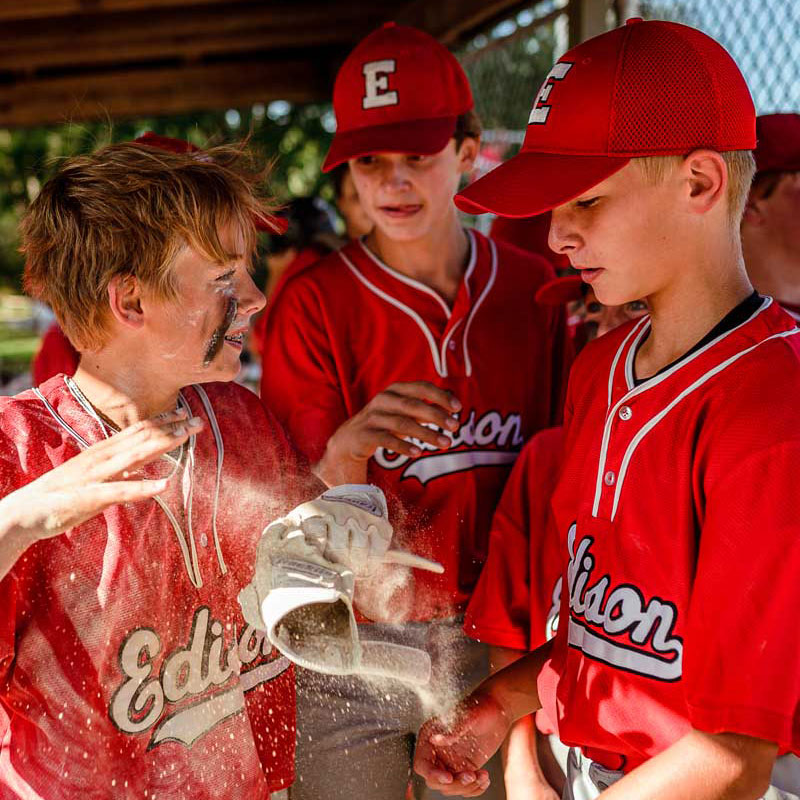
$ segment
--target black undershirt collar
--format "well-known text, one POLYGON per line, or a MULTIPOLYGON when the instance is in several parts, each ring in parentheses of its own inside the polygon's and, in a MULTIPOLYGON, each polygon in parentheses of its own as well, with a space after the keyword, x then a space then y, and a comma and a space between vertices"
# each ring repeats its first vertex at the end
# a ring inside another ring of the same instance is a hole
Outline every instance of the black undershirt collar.
MULTIPOLYGON (((681 356, 670 363, 648 378, 640 379, 635 376, 635 355, 634 358, 634 385, 637 386, 648 380, 670 369, 718 337, 746 321, 760 306, 764 298, 755 291, 735 307, 700 340, 694 346, 681 356)), ((649 336, 649 332, 638 344, 637 351, 649 336)))

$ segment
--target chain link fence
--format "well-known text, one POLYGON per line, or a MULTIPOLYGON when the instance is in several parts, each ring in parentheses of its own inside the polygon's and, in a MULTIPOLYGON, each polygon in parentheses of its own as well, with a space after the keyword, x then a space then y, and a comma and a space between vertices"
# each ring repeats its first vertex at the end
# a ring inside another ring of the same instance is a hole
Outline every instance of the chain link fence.
POLYGON ((475 37, 456 54, 468 75, 484 130, 481 150, 473 178, 484 174, 515 153, 522 142, 533 97, 554 62, 567 48, 568 35, 567 0, 542 0, 527 6, 485 33, 475 37))
POLYGON ((688 0, 649 0, 641 3, 640 14, 647 19, 664 19, 683 23, 703 30, 725 46, 737 62, 747 80, 758 114, 786 111, 800 112, 800 2, 796 0, 688 0))

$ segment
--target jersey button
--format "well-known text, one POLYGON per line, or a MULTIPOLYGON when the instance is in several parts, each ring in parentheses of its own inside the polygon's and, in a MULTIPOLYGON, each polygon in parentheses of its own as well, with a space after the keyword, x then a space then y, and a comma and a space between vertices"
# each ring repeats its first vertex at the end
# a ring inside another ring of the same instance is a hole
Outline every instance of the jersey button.
POLYGON ((604 483, 608 486, 614 485, 616 479, 616 475, 613 471, 609 471, 605 473, 604 479, 604 483))
POLYGON ((452 339, 448 344, 448 348, 452 351, 456 349, 456 342, 452 339))
POLYGON ((206 533, 202 533, 200 539, 200 543, 202 547, 207 547, 208 545, 208 538, 206 533))
POLYGON ((626 421, 630 420, 632 417, 632 411, 630 407, 625 405, 620 408, 618 413, 621 420, 626 421))

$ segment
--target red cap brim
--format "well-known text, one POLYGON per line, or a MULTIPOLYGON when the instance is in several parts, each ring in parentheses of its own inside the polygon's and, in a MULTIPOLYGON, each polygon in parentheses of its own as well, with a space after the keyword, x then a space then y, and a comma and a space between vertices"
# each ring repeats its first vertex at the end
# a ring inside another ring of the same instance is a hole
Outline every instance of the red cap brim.
POLYGON ((518 218, 532 216, 546 212, 577 197, 624 167, 631 159, 624 157, 615 157, 521 152, 476 181, 455 196, 455 203, 463 211, 470 214, 493 213, 499 216, 518 218))
POLYGON ((255 226, 257 231, 283 235, 288 231, 288 219, 276 216, 271 216, 263 219, 259 217, 254 217, 255 226))
POLYGON ((583 295, 583 281, 579 275, 569 275, 553 279, 540 286, 535 295, 535 300, 539 305, 554 306, 561 306, 573 301, 581 299, 583 295))
POLYGON ((336 133, 323 166, 323 172, 327 172, 340 164, 357 157, 378 153, 403 153, 425 155, 430 155, 441 151, 455 133, 457 116, 405 121, 398 123, 355 129, 336 133))

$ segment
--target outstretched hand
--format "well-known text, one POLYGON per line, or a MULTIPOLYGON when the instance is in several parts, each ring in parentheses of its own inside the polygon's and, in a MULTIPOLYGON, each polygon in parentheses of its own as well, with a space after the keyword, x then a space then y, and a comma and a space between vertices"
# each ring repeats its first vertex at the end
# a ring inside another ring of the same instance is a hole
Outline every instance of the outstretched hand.
MULTIPOLYGON (((202 428, 202 421, 198 418, 187 419, 186 411, 181 410, 161 415, 151 420, 139 422, 96 444, 0 500, 0 508, 7 527, 4 537, 11 533, 13 538, 27 546, 39 540, 56 536, 82 523, 115 504, 133 502, 155 496, 166 489, 168 479, 154 480, 133 480, 130 475, 141 467, 177 447, 202 428)), ((13 565, 0 558, 0 578, 13 565)))
POLYGON ((439 448, 447 448, 452 440, 441 431, 454 432, 459 425, 453 414, 461 410, 461 404, 451 393, 425 381, 394 383, 378 394, 363 408, 339 427, 328 441, 325 453, 314 471, 328 486, 346 483, 366 483, 367 461, 379 447, 383 447, 396 453, 415 457, 421 454, 420 442, 439 448))
POLYGON ((425 779, 428 787, 448 796, 478 797, 490 786, 488 772, 481 768, 499 748, 506 736, 512 721, 498 701, 486 693, 475 692, 459 703, 450 716, 452 720, 447 723, 437 717, 425 723, 418 734, 414 760, 414 771, 425 779))

